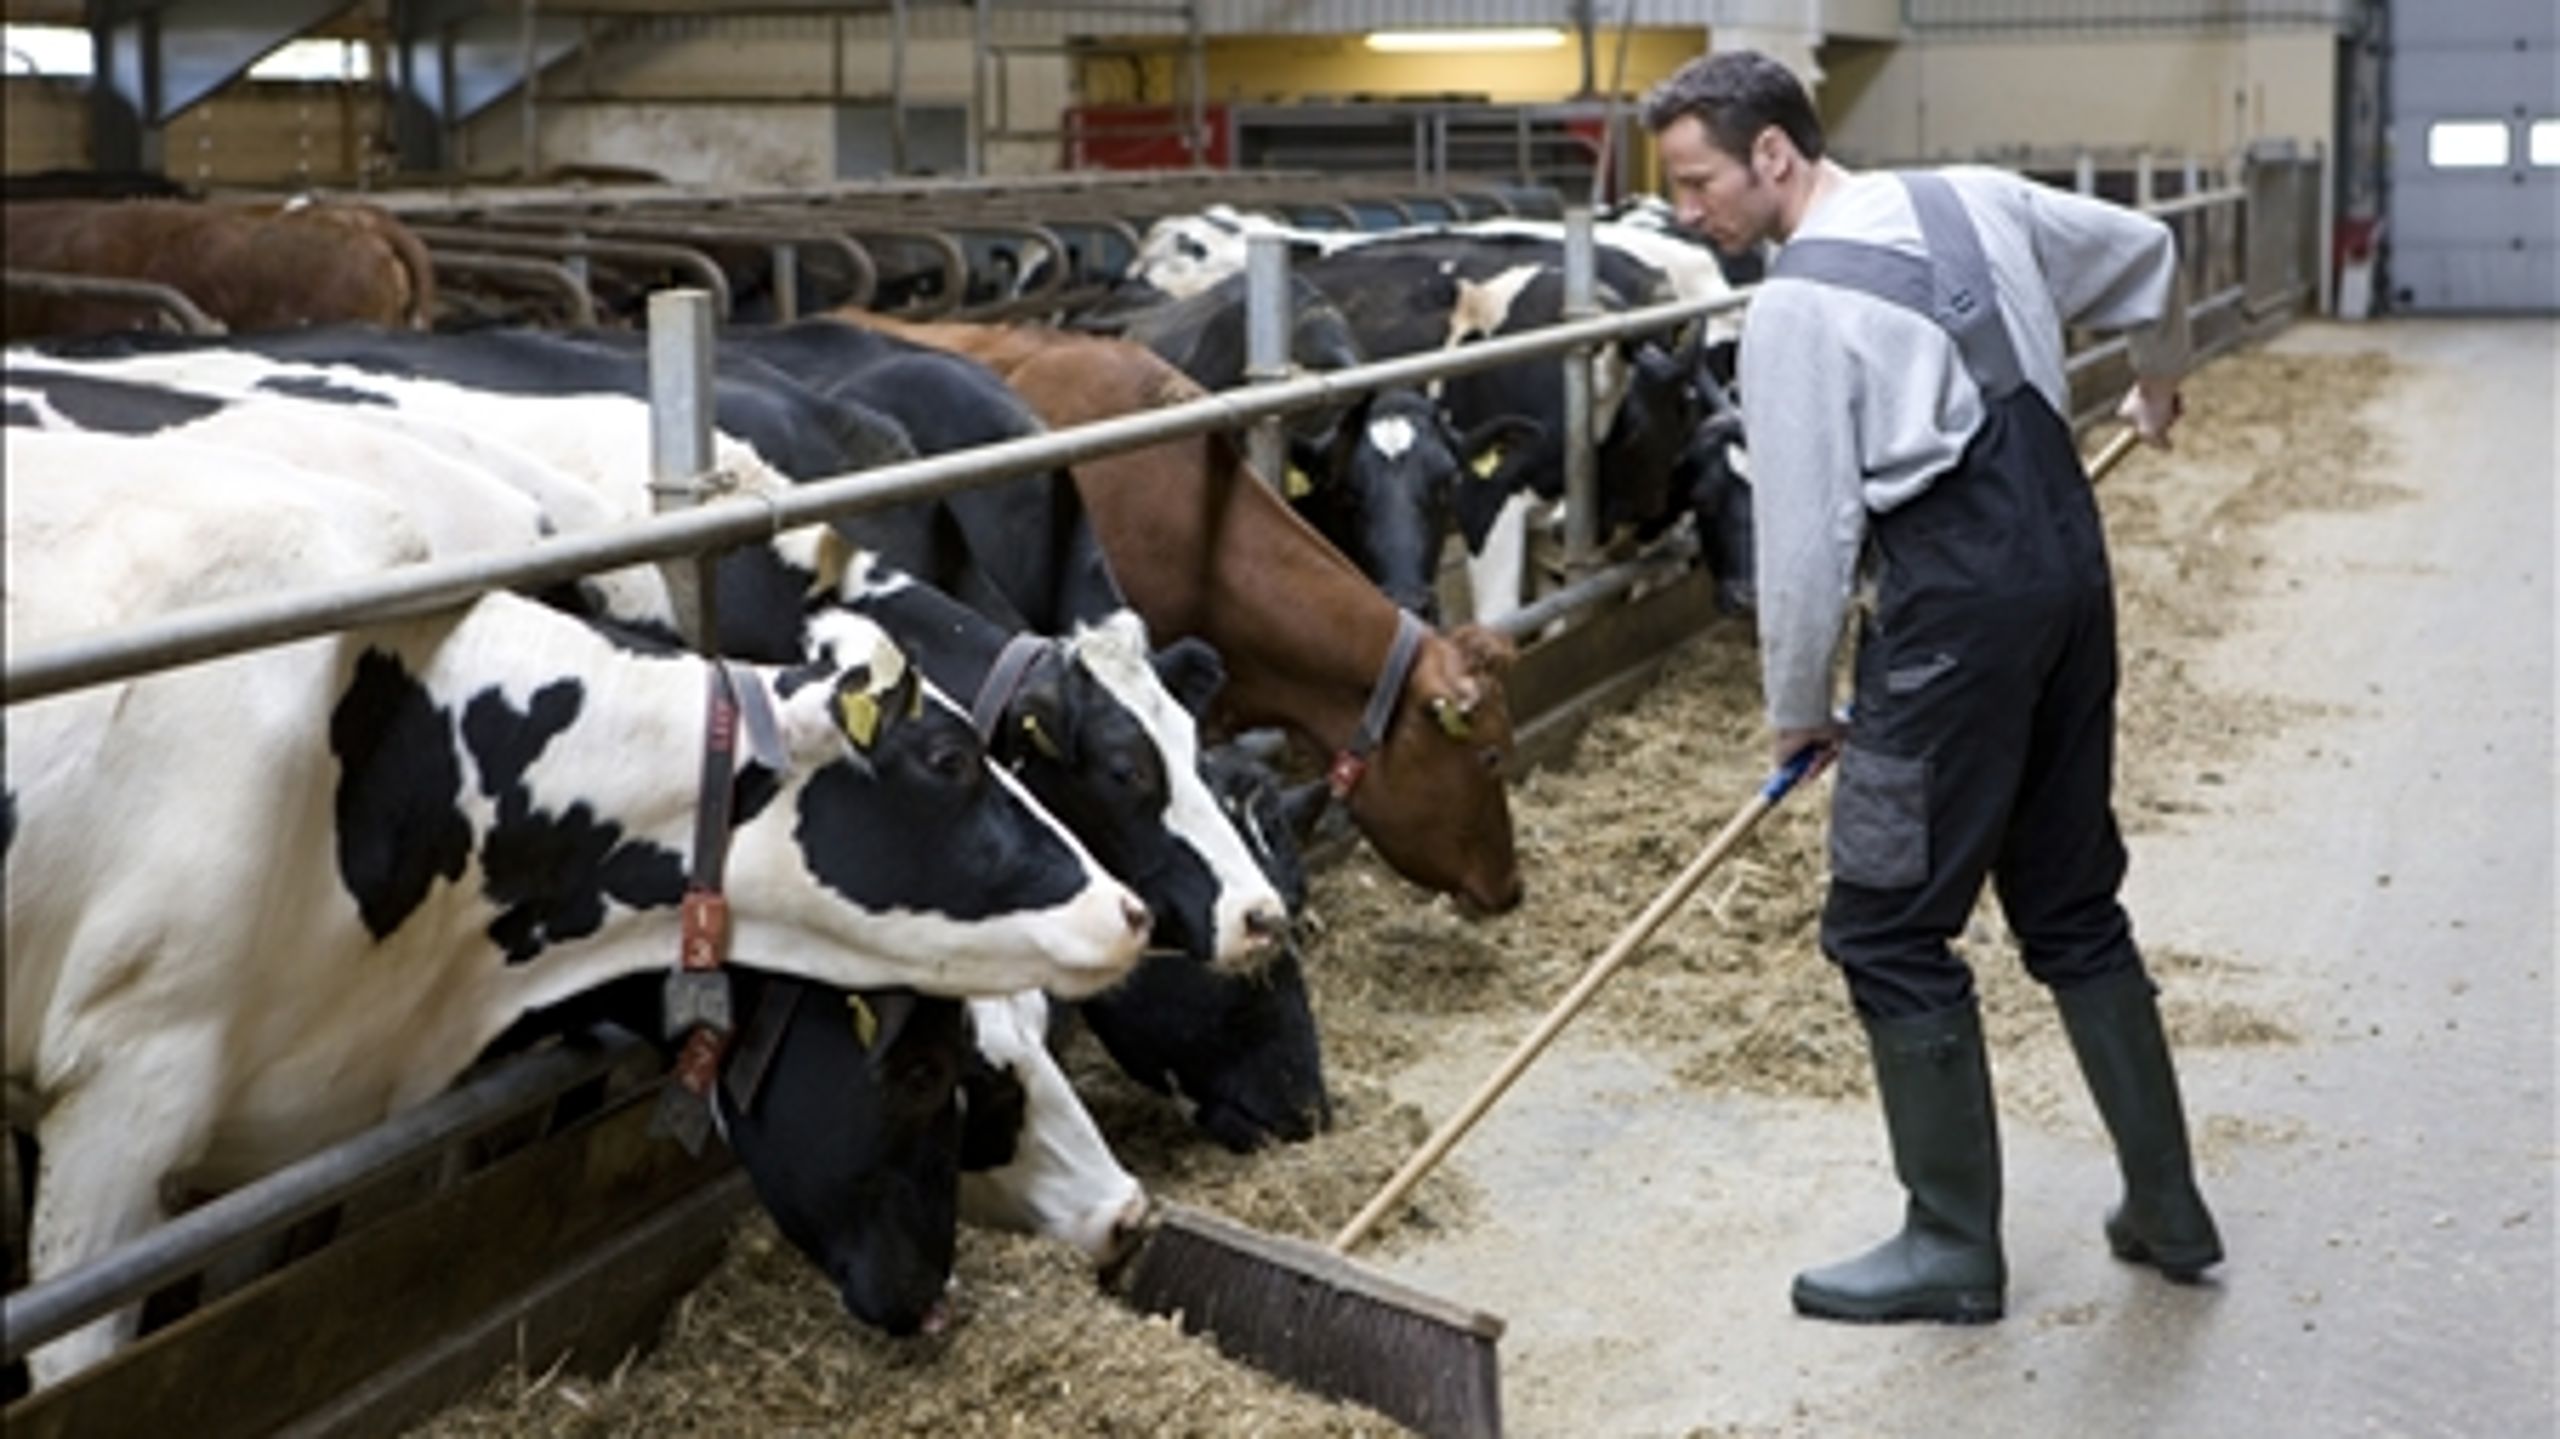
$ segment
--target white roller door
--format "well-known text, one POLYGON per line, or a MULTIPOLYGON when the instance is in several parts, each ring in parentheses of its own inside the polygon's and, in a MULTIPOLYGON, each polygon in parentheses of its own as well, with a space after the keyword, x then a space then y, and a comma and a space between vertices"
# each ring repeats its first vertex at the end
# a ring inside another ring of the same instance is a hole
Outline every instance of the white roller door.
POLYGON ((2384 243, 2392 302, 2403 311, 2560 311, 2560 7, 2551 0, 2396 0, 2391 9, 2391 187, 2384 243))

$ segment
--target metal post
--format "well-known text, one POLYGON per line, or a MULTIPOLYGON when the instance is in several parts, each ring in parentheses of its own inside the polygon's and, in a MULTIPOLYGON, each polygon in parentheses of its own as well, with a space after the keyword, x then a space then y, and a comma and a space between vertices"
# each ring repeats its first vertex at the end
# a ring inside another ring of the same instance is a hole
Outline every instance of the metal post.
POLYGON ((2076 155, 2074 189, 2080 195, 2094 195, 2096 191, 2096 177, 2094 156, 2084 150, 2076 155))
POLYGON ((2202 188, 2201 166, 2200 161, 2195 154, 2189 152, 2183 157, 2182 168, 2182 186, 2180 192, 2182 198, 2196 194, 2202 188))
POLYGON ((2136 159, 2134 204, 2136 208, 2147 208, 2156 202, 2156 183, 2154 157, 2147 149, 2137 153, 2136 159))
POLYGON ((1208 131, 1206 50, 1202 0, 1192 0, 1186 7, 1187 32, 1186 63, 1188 82, 1186 145, 1191 166, 1196 169, 1208 166, 1212 147, 1208 131))
MULTIPOLYGON (((1564 355, 1566 554, 1568 570, 1578 575, 1591 561, 1598 548, 1593 365, 1593 350, 1579 345, 1564 355)), ((1596 316, 1593 212, 1587 205, 1566 208, 1564 230, 1564 318, 1567 323, 1596 316)))
MULTIPOLYGON (((1289 255, 1285 236, 1258 232, 1247 238, 1247 380, 1259 385, 1289 378, 1289 255)), ((1264 481, 1285 494, 1288 463, 1283 419, 1276 416, 1256 422, 1250 430, 1249 459, 1264 481)))
POLYGON ((538 115, 538 97, 537 0, 522 0, 520 34, 521 112, 520 164, 522 173, 529 183, 540 171, 538 115))
POLYGON ((797 308, 797 243, 778 242, 771 246, 771 269, 776 321, 786 323, 799 319, 797 308))
POLYGON ((973 36, 971 60, 972 96, 966 173, 974 179, 985 175, 987 131, 989 127, 987 71, 991 46, 990 0, 972 0, 973 36))
MULTIPOLYGON (((695 507, 710 497, 709 479, 713 466, 713 390, 712 313, 708 292, 697 289, 666 289, 649 296, 648 326, 653 512, 662 513, 695 507)), ((679 628, 697 651, 715 652, 716 626, 712 554, 708 551, 688 559, 672 559, 662 564, 679 628)))
POLYGON ((912 172, 907 111, 907 83, 906 70, 909 17, 907 0, 892 0, 892 39, 890 59, 890 129, 893 173, 902 176, 912 172))

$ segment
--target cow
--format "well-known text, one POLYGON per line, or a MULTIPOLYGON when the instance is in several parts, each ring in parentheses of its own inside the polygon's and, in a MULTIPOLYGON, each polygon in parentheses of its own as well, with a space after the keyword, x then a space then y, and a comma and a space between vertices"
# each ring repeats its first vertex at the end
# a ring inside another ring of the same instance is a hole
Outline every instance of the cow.
MULTIPOLYGON (((1222 1117, 1221 1141, 1241 1143, 1252 1123, 1281 1138, 1305 1137, 1322 1102, 1321 1075, 1302 982, 1242 981, 1220 969, 1256 967, 1279 946, 1288 911, 1198 774, 1192 712, 1220 682, 1215 653, 1194 639, 1151 657, 1143 624, 1123 609, 1044 647, 987 708, 990 751, 1150 905, 1158 923, 1142 997, 1098 999, 1119 1055, 1181 1052, 1194 1028, 1272 1036, 1252 1051, 1185 1067, 1186 1093, 1200 1114, 1222 1117)), ((976 696, 1009 642, 1005 629, 824 533, 802 560, 755 548, 724 556, 718 616, 730 652, 789 659, 813 596, 859 609, 883 625, 934 681, 957 695, 976 696)), ((198 438, 214 433, 254 449, 299 454, 309 436, 384 413, 384 405, 319 405, 252 388, 246 397, 166 433, 198 438)), ((174 406, 216 404, 178 391, 141 389, 85 375, 49 374, 20 366, 9 373, 43 389, 39 402, 72 404, 81 384, 101 393, 80 401, 91 421, 137 429, 174 406)), ((240 363, 194 367, 234 385, 290 380, 301 394, 323 394, 311 374, 240 363)), ((410 393, 370 375, 334 374, 325 392, 343 400, 410 393)), ((502 398, 478 406, 482 434, 532 425, 541 414, 510 421, 502 398)), ((412 373, 433 368, 418 352, 446 348, 444 338, 393 337, 412 373)), ((452 348, 477 354, 506 339, 492 334, 452 348)), ((604 612, 653 622, 664 608, 604 612)), ((433 502, 438 485, 419 484, 420 504, 433 502)), ((637 485, 624 484, 629 503, 641 503, 637 485)))
MULTIPOLYGON (((1247 235, 1266 230, 1288 238, 1301 277, 1335 303, 1367 352, 1380 358, 1421 352, 1554 323, 1562 317, 1562 230, 1555 222, 1502 220, 1374 233, 1303 232, 1217 206, 1202 214, 1159 220, 1130 271, 1130 281, 1179 295, 1199 293, 1243 267, 1247 235)), ((1672 349, 1648 340, 1602 349, 1594 359, 1594 415, 1603 535, 1623 525, 1646 537, 1693 514, 1702 557, 1717 578, 1719 601, 1729 612, 1749 608, 1748 491, 1740 464, 1738 419, 1724 400, 1737 326, 1729 314, 1711 318, 1672 349)), ((1518 606, 1525 561, 1523 526, 1531 496, 1551 502, 1562 497, 1563 386, 1554 364, 1538 360, 1449 379, 1435 390, 1460 430, 1508 415, 1532 427, 1530 441, 1504 447, 1499 465, 1478 468, 1484 482, 1460 486, 1458 523, 1469 553, 1475 618, 1492 619, 1518 606)), ((1732 293, 1716 255, 1648 224, 1595 225, 1595 303, 1609 309, 1732 293)))
MULTIPOLYGON (((1475 912, 1505 912, 1523 897, 1503 777, 1513 740, 1503 679, 1515 655, 1509 640, 1476 625, 1436 633, 1398 609, 1255 475, 1226 437, 1210 433, 1077 463, 1073 481, 1116 579, 1156 637, 1199 635, 1216 647, 1229 672, 1217 709, 1228 729, 1277 723, 1331 758, 1331 787, 1380 856, 1414 883, 1456 896, 1475 912)), ((904 323, 860 312, 838 311, 839 320, 965 354, 999 374, 1052 427, 1065 428, 1197 398, 1200 388, 1142 346, 1037 327, 904 323)))
MULTIPOLYGON (((1435 624, 1439 619, 1438 574, 1461 486, 1482 458, 1527 436, 1527 424, 1505 416, 1463 436, 1451 429, 1440 407, 1413 386, 1388 386, 1352 399, 1347 405, 1300 412, 1283 421, 1290 449, 1286 490, 1293 505, 1400 606, 1435 624)), ((1117 336, 1146 346, 1208 391, 1231 390, 1247 380, 1245 278, 1238 273, 1186 297, 1173 297, 1140 281, 1124 281, 1100 304, 1077 315, 1070 326, 1077 331, 1117 336)), ((1301 276, 1292 275, 1288 298, 1291 367, 1307 373, 1346 369, 1365 363, 1366 355, 1338 308, 1301 276)))
MULTIPOLYGON (((733 696, 753 742, 734 784, 724 873, 691 877, 724 889, 736 954, 756 967, 851 990, 900 985, 958 998, 1040 987, 1081 998, 1128 972, 1151 924, 1143 904, 997 769, 968 725, 867 619, 836 612, 814 619, 811 656, 789 669, 725 667, 690 656, 638 654, 553 609, 501 592, 452 615, 396 622, 18 705, 7 715, 7 1082, 35 1113, 44 1160, 31 1230, 37 1279, 68 1270, 157 1221, 164 1183, 227 1188, 435 1094, 520 1015, 624 976, 667 967, 687 875, 712 696, 733 696)), ((190 604, 382 570, 429 552, 401 509, 376 491, 178 441, 9 430, 7 640, 17 651, 190 604)), ((132 1332, 129 1310, 37 1349, 32 1373, 48 1385, 96 1360, 132 1332)))
MULTIPOLYGON (((424 247, 397 219, 373 206, 340 202, 293 205, 275 213, 175 200, 47 200, 11 202, 0 208, 6 267, 15 270, 149 281, 174 287, 230 331, 264 330, 338 322, 365 322, 424 330, 432 323, 435 303, 432 269, 424 247)), ((137 314, 133 304, 11 290, 6 298, 4 332, 12 340, 133 328, 137 314)))
MULTIPOLYGON (((1144 624, 1127 611, 1057 642, 1021 644, 932 588, 853 555, 833 591, 905 644, 929 677, 955 692, 978 695, 973 711, 994 757, 1014 765, 1028 789, 1103 855, 1129 851, 1108 841, 1133 808, 1122 797, 1070 781, 1079 757, 1118 749, 1130 761, 1101 768, 1119 790, 1153 791, 1166 786, 1168 769, 1204 773, 1220 781, 1200 788, 1229 832, 1253 836, 1250 860, 1275 884, 1294 876, 1295 899, 1274 892, 1272 912, 1248 921, 1275 949, 1248 973, 1221 970, 1178 948, 1154 947, 1121 985, 1085 1000, 1077 1010, 1124 1072, 1161 1092, 1179 1092, 1202 1128, 1234 1150, 1312 1136, 1327 1115, 1318 1039, 1297 954, 1286 938, 1289 915, 1304 904, 1304 881, 1264 814, 1250 808, 1260 796, 1230 760, 1212 764, 1198 748, 1193 723, 1225 678, 1214 651, 1197 639, 1180 641, 1152 658, 1162 683, 1149 682, 1144 624), (1139 718, 1161 738, 1164 755, 1114 740, 1110 732, 1139 718), (1078 699, 1078 691, 1097 685, 1119 694, 1123 708, 1078 699)), ((1116 871, 1150 895, 1149 875, 1116 871)))

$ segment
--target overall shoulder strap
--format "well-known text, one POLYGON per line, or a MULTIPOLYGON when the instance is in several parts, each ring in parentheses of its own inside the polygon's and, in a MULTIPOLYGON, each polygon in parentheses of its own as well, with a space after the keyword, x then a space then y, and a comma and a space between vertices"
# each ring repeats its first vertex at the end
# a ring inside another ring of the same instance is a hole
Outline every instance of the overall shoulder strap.
POLYGON ((2000 314, 1994 281, 1975 227, 1950 182, 1941 174, 1907 171, 1898 176, 1912 200, 1934 268, 1936 319, 1955 339, 1977 384, 1993 399, 2012 393, 2024 383, 2023 369, 2000 314))
POLYGON ((2023 370, 1999 313, 1992 277, 1971 220, 1943 176, 1908 172, 1897 176, 1910 194, 1921 225, 1926 258, 1872 243, 1816 237, 1789 242, 1780 249, 1769 273, 1774 277, 1800 279, 1865 293, 1926 317, 1952 336, 1978 386, 1992 399, 2011 393, 2024 382, 2023 370))

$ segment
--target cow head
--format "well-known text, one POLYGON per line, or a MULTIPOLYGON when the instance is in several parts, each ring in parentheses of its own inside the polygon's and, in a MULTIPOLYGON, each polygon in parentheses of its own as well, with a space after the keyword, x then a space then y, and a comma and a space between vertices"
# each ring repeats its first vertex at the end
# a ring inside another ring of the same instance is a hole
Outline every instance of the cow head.
POLYGON ((1504 679, 1517 654, 1509 639, 1472 623, 1447 633, 1426 635, 1377 759, 1347 798, 1353 819, 1385 860, 1409 880, 1454 895, 1479 912, 1502 912, 1517 906, 1523 895, 1503 777, 1514 743, 1504 679))
POLYGON ((979 1058, 965 1086, 968 1155, 960 1181, 960 1213, 973 1222, 1066 1240, 1105 1268, 1119 1261, 1134 1243, 1148 1208, 1144 1190, 1117 1160, 1046 1046, 1048 1000, 1035 990, 1010 996, 971 1001, 968 1007, 979 1058))
POLYGON ((1091 847, 1103 866, 1133 887, 1155 915, 1154 942, 1202 963, 1249 969, 1269 959, 1288 923, 1284 904, 1197 773, 1197 717, 1223 682, 1223 668, 1204 641, 1184 640, 1151 657, 1142 620, 1124 609, 1075 633, 1061 649, 1026 673, 999 723, 996 744, 1035 796, 1091 847))
MULTIPOLYGON (((1087 1025, 1123 1071, 1152 1089, 1188 1101, 1194 1123, 1232 1150, 1247 1152, 1270 1140, 1302 1141, 1330 1122, 1318 1036, 1294 942, 1254 974, 1224 974, 1179 954, 1149 953, 1127 981, 1081 1006, 1087 1025)), ((1294 911, 1305 899, 1305 874, 1294 821, 1273 771, 1231 746, 1216 746, 1202 755, 1202 774, 1294 911)))
POLYGON ((965 715, 921 680, 873 622, 845 611, 825 611, 810 620, 811 662, 775 678, 780 722, 799 774, 788 799, 738 826, 731 850, 731 902, 738 955, 809 975, 859 972, 864 950, 896 974, 932 974, 935 988, 966 994, 1048 987, 1073 998, 1114 983, 1134 962, 1152 920, 1143 904, 1001 769, 992 766, 965 715), (810 939, 828 929, 797 885, 803 875, 864 914, 861 924, 836 928, 853 955, 809 954, 810 939))
POLYGON ((1700 424, 1675 473, 1674 485, 1692 517, 1702 560, 1715 579, 1718 607, 1726 614, 1741 614, 1753 609, 1755 550, 1751 498, 1740 416, 1727 412, 1700 424))
POLYGON ((728 1141, 780 1231, 829 1277, 849 1315, 898 1336, 940 1329, 954 1249, 962 1139, 959 1088, 969 1044, 960 1003, 897 991, 851 992, 740 968, 733 971, 733 997, 746 1022, 779 1025, 771 1063, 743 1106, 727 1082, 716 1090, 728 1141))
POLYGON ((1438 617, 1437 575, 1442 547, 1453 520, 1456 489, 1466 461, 1461 440, 1451 432, 1435 404, 1411 390, 1387 390, 1343 417, 1320 456, 1298 456, 1298 466, 1310 476, 1301 493, 1292 485, 1292 505, 1401 608, 1435 624, 1438 617))

